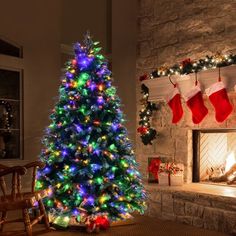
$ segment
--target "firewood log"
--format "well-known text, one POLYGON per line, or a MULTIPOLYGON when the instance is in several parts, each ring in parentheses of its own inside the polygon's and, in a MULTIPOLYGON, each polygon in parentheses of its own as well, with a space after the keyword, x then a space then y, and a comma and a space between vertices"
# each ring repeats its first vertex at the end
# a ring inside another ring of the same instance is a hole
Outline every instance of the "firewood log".
POLYGON ((228 177, 231 176, 235 171, 236 173, 236 164, 234 164, 224 175, 217 177, 213 177, 209 179, 213 182, 226 182, 228 181, 228 177))
POLYGON ((236 180, 236 176, 234 176, 233 179, 227 181, 228 186, 229 185, 234 184, 236 180))

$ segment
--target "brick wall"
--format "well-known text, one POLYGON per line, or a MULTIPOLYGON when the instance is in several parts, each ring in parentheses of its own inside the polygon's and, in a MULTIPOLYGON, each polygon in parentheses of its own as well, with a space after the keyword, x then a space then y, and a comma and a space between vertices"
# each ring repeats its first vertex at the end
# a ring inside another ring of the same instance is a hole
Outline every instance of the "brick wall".
MULTIPOLYGON (((138 77, 144 73, 150 72, 154 69, 164 64, 169 66, 186 58, 199 59, 208 54, 214 54, 218 51, 223 53, 236 52, 236 0, 226 0, 222 1, 218 0, 204 0, 200 1, 196 0, 140 0, 138 18, 139 26, 137 47, 138 51, 136 68, 138 77)), ((163 155, 170 159, 177 161, 184 161, 187 169, 191 163, 187 163, 186 150, 186 143, 188 140, 188 129, 193 127, 190 116, 186 115, 183 122, 178 126, 171 125, 171 115, 170 111, 166 105, 162 103, 161 108, 153 117, 153 124, 160 134, 159 138, 154 143, 152 146, 145 146, 141 143, 139 135, 137 135, 137 143, 136 147, 137 159, 141 165, 141 171, 146 177, 147 163, 147 157, 154 155, 163 155)), ((136 90, 137 98, 137 111, 140 111, 140 83, 137 82, 136 90)), ((219 124, 212 122, 214 118, 212 113, 204 124, 211 124, 211 127, 219 127, 219 124)), ((221 127, 227 127, 227 123, 222 123, 221 127)), ((137 112, 137 122, 139 118, 137 112)))

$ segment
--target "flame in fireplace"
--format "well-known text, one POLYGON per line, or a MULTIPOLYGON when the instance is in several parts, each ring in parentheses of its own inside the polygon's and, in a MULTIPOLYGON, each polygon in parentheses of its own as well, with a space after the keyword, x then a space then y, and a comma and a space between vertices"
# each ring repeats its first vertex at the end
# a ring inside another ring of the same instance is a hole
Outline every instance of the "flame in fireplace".
POLYGON ((226 160, 225 171, 226 173, 229 169, 230 171, 230 169, 236 162, 234 152, 232 152, 227 156, 226 160))

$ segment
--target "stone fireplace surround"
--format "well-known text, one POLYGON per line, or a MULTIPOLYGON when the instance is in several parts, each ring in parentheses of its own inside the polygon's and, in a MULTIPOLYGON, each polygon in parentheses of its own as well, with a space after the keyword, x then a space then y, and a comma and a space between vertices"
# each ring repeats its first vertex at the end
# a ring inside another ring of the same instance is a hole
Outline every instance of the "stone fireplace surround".
MULTIPOLYGON (((184 164, 184 186, 178 187, 162 187, 155 184, 146 184, 146 188, 149 194, 148 209, 147 213, 148 215, 181 222, 203 228, 220 231, 228 233, 236 233, 236 188, 228 186, 219 186, 196 183, 192 183, 192 166, 193 161, 192 138, 193 130, 216 129, 236 129, 236 92, 233 90, 236 83, 236 66, 221 68, 221 75, 227 89, 230 101, 234 106, 234 110, 228 119, 222 123, 216 123, 214 116, 214 109, 204 93, 204 101, 209 113, 199 125, 194 125, 191 119, 191 113, 188 109, 183 101, 184 116, 180 122, 176 125, 171 124, 171 112, 164 100, 171 88, 168 78, 164 77, 152 80, 145 81, 145 85, 149 87, 150 94, 149 99, 158 104, 159 108, 157 112, 153 115, 152 124, 157 130, 159 134, 156 140, 151 147, 138 145, 137 150, 138 156, 138 160, 141 164, 141 170, 144 176, 147 176, 147 158, 159 156, 166 158, 166 160, 184 164)), ((198 73, 198 77, 203 91, 216 81, 218 77, 218 69, 211 70, 198 73)), ((194 86, 194 74, 184 76, 173 76, 171 80, 177 80, 181 93, 185 93, 194 86)))

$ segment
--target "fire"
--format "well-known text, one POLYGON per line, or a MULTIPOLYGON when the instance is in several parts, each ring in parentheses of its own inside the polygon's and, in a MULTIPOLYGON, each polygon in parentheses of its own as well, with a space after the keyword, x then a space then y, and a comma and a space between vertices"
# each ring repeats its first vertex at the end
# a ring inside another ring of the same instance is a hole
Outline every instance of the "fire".
POLYGON ((235 156, 233 152, 231 152, 227 157, 226 159, 225 172, 229 171, 232 166, 236 163, 235 156))

